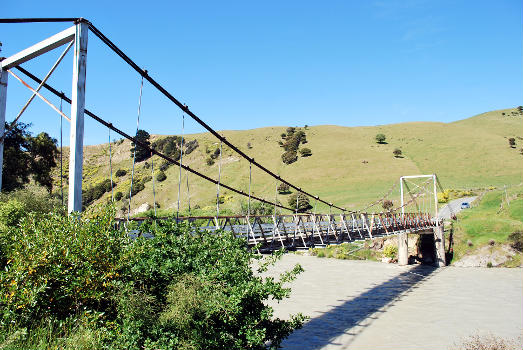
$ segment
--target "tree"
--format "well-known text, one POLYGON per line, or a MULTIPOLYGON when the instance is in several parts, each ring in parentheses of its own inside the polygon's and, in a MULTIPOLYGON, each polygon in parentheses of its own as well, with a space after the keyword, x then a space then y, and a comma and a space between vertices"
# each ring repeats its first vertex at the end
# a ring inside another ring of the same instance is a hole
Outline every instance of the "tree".
POLYGON ((43 132, 34 137, 29 138, 29 150, 31 157, 31 171, 33 175, 33 179, 38 183, 44 186, 50 194, 53 188, 51 173, 52 169, 57 166, 56 159, 59 154, 56 144, 58 140, 51 138, 47 133, 43 132))
POLYGON ((298 157, 296 151, 286 151, 286 152, 282 154, 282 161, 286 164, 290 164, 296 161, 298 157))
POLYGON ((401 149, 397 148, 395 149, 394 149, 393 153, 396 158, 398 158, 402 156, 402 152, 401 149))
POLYGON ((56 165, 56 158, 59 152, 56 146, 57 141, 49 136, 47 133, 40 133, 36 137, 32 137, 31 133, 27 130, 30 125, 22 123, 17 124, 9 130, 6 122, 6 131, 4 142, 4 154, 3 167, 2 190, 9 191, 21 188, 30 181, 30 176, 37 183, 45 187, 50 193, 52 189, 51 171, 56 165))
POLYGON ((121 177, 126 175, 127 173, 127 171, 123 169, 118 169, 115 174, 116 177, 121 177))
POLYGON ((162 171, 160 171, 157 175, 156 177, 157 181, 161 182, 165 180, 167 178, 166 174, 162 171))
POLYGON ((517 109, 520 114, 523 114, 523 106, 518 106, 517 109))
POLYGON ((294 193, 289 197, 288 202, 289 206, 294 210, 296 210, 296 206, 298 212, 305 212, 310 209, 312 208, 309 201, 309 197, 304 195, 305 194, 298 193, 294 193))
POLYGON ((286 194, 290 193, 290 186, 288 184, 284 183, 280 183, 280 184, 277 188, 279 194, 286 194))
POLYGON ((512 137, 508 139, 509 145, 511 148, 515 148, 516 143, 515 138, 512 137))
POLYGON ((301 150, 300 148, 300 153, 302 157, 307 157, 312 155, 312 151, 308 148, 302 148, 301 150))
MULTIPOLYGON (((131 143, 131 147, 130 151, 131 153, 131 157, 133 157, 136 151, 136 161, 139 162, 148 159, 150 156, 150 151, 146 148, 142 147, 138 145, 138 146, 133 143, 131 143)), ((141 143, 146 145, 146 146, 150 147, 151 144, 149 140, 150 139, 150 135, 147 131, 139 129, 136 134, 135 139, 141 143)))
POLYGON ((375 138, 377 142, 377 143, 381 144, 385 143, 386 137, 384 134, 380 133, 376 135, 375 138))
POLYGON ((382 203, 382 206, 384 210, 389 211, 390 211, 391 208, 392 210, 393 204, 392 200, 385 199, 382 203))

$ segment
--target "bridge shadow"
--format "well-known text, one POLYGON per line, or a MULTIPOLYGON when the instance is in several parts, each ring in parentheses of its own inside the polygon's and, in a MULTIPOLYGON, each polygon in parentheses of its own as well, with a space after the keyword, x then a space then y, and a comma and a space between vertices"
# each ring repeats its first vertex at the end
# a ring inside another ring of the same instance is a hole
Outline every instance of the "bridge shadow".
POLYGON ((292 333, 282 344, 282 348, 286 350, 296 349, 307 350, 320 349, 329 345, 345 349, 349 348, 351 342, 376 319, 396 302, 410 293, 438 269, 434 267, 425 265, 419 265, 393 278, 372 287, 355 297, 350 299, 317 317, 312 318, 300 329, 292 333), (350 337, 341 344, 336 342, 336 338, 344 334, 350 337))

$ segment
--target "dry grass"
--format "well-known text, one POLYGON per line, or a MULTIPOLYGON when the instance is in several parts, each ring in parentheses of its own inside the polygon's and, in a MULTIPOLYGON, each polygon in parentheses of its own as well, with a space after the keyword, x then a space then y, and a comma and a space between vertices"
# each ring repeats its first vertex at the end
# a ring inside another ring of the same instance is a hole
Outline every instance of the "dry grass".
MULTIPOLYGON (((350 209, 357 209, 382 195, 402 175, 426 174, 437 173, 446 188, 471 188, 520 183, 523 173, 523 158, 519 151, 523 138, 523 116, 510 114, 511 109, 490 112, 453 123, 424 122, 395 124, 371 127, 313 126, 306 130, 308 143, 306 147, 312 150, 313 156, 302 158, 290 165, 284 165, 280 157, 284 150, 277 145, 284 127, 271 127, 240 131, 221 131, 223 135, 247 154, 284 178, 327 200, 350 209), (375 137, 380 132, 387 136, 387 144, 376 144, 375 137), (516 137, 516 150, 508 146, 507 137, 516 137), (395 148, 401 149, 405 157, 396 159, 392 153, 395 148)), ((92 184, 109 177, 108 145, 86 146, 85 155, 85 184, 92 184)), ((206 148, 213 149, 219 145, 209 133, 188 135, 187 139, 197 139, 200 146, 185 159, 184 163, 214 178, 218 177, 218 162, 211 166, 205 165, 206 148)), ((246 160, 238 160, 231 150, 224 148, 227 161, 222 167, 222 182, 248 192, 249 166, 246 160)), ((178 169, 173 166, 166 172, 167 180, 157 184, 156 201, 165 209, 175 209, 178 195, 178 169)), ((210 210, 215 206, 216 186, 189 175, 191 206, 197 205, 210 210)), ((253 168, 253 193, 274 201, 277 183, 272 178, 253 168)), ((119 145, 113 145, 113 171, 120 168, 130 170, 129 141, 125 141, 119 145)), ((133 208, 145 202, 152 204, 152 183, 148 182, 144 191, 134 197, 133 208)), ((220 207, 236 211, 242 198, 222 190, 222 194, 231 198, 220 207)), ((186 186, 182 186, 181 197, 181 207, 186 208, 188 203, 186 186)), ((138 173, 150 173, 150 169, 144 169, 143 162, 136 165, 138 173)), ((128 179, 128 175, 119 179, 120 191, 129 189, 122 183, 128 179)), ((287 196, 278 195, 278 200, 287 205, 287 196)), ((318 205, 318 210, 329 210, 324 206, 318 205)), ((155 157, 155 163, 159 165, 160 160, 155 157)), ((399 194, 395 192, 393 199, 398 198, 399 194)))

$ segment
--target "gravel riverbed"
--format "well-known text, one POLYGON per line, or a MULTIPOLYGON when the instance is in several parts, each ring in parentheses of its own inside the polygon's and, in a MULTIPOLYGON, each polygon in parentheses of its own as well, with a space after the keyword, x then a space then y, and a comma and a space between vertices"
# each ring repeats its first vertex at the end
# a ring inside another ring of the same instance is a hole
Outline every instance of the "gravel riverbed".
POLYGON ((438 269, 426 266, 404 266, 366 261, 355 261, 321 258, 291 254, 287 254, 271 269, 270 274, 276 276, 298 263, 306 270, 291 285, 292 291, 291 297, 279 303, 271 301, 276 317, 284 318, 299 312, 311 317, 302 329, 295 331, 282 344, 284 350, 299 349, 450 349, 470 335, 490 333, 504 338, 515 338, 523 334, 523 270, 519 268, 470 268, 448 267, 438 269))

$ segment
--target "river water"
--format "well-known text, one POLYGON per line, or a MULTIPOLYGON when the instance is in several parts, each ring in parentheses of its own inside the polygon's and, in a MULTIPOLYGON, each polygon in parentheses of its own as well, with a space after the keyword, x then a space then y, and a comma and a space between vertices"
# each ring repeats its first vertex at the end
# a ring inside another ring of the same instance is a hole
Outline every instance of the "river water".
POLYGON ((301 312, 311 318, 302 329, 295 331, 282 344, 284 350, 331 349, 452 349, 465 338, 477 334, 482 335, 488 332, 496 336, 507 338, 515 338, 523 334, 523 270, 519 268, 512 269, 500 268, 465 268, 449 267, 438 269, 425 266, 400 266, 376 262, 340 260, 290 254, 285 254, 269 274, 276 276, 298 263, 306 270, 291 284, 292 290, 291 297, 279 303, 271 301, 276 317, 286 318, 291 314, 301 312))

